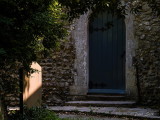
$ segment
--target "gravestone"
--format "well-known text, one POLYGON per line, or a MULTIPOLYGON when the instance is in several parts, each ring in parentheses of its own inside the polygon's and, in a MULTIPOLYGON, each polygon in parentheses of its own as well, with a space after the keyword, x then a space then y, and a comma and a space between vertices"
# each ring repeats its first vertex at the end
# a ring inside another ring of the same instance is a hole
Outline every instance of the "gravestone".
POLYGON ((37 71, 33 73, 29 76, 25 75, 23 77, 23 102, 26 106, 30 108, 30 107, 41 106, 42 100, 42 69, 40 65, 38 63, 34 62, 33 62, 31 66, 31 68, 37 70, 37 71))

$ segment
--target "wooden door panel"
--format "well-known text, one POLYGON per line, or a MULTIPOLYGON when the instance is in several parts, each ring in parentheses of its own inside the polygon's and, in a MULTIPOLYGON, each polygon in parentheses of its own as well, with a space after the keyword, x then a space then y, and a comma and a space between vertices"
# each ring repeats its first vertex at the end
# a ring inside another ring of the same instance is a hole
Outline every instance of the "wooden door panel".
POLYGON ((102 89, 107 91, 108 90, 124 90, 125 88, 125 76, 124 78, 125 72, 125 68, 124 70, 125 62, 124 64, 125 58, 125 26, 123 18, 119 19, 117 17, 107 13, 108 12, 105 12, 100 14, 91 22, 90 21, 89 32, 89 82, 89 89, 98 89, 96 90, 102 89))

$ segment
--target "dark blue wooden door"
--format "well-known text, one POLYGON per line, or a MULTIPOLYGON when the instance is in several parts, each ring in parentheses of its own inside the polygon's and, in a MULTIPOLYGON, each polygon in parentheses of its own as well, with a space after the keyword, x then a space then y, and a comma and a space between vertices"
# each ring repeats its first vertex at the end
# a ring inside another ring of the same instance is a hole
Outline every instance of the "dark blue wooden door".
POLYGON ((125 91, 125 26, 124 19, 116 17, 114 14, 114 16, 105 12, 100 14, 90 22, 89 29, 89 92, 102 93, 124 93, 125 91))

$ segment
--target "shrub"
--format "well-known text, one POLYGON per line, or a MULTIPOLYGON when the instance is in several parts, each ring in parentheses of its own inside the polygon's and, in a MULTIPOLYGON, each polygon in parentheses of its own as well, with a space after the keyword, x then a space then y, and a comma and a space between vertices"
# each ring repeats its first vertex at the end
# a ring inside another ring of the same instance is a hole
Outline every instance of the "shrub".
POLYGON ((39 107, 34 107, 32 108, 24 108, 23 115, 20 114, 20 111, 14 112, 13 112, 9 115, 9 117, 10 115, 9 120, 60 120, 62 119, 58 118, 59 117, 55 115, 55 113, 49 110, 39 107))

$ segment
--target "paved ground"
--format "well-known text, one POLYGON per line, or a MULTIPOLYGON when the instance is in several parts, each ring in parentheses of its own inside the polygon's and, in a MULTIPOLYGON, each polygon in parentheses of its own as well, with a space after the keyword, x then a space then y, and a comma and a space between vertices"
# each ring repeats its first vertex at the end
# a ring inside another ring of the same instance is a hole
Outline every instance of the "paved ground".
POLYGON ((66 114, 68 115, 64 114, 59 114, 59 117, 62 118, 68 118, 72 120, 72 119, 75 120, 139 120, 137 119, 133 119, 129 118, 131 119, 127 118, 122 118, 108 117, 100 117, 90 116, 80 115, 66 114))
POLYGON ((105 116, 103 115, 108 116, 112 115, 110 116, 126 117, 126 116, 135 118, 139 117, 137 118, 147 118, 151 120, 153 119, 154 120, 160 120, 160 116, 157 115, 157 113, 158 111, 153 109, 147 108, 131 108, 115 107, 85 107, 69 106, 57 106, 53 107, 49 107, 47 108, 56 112, 73 112, 77 113, 75 112, 80 112, 88 114, 95 114, 105 116))

